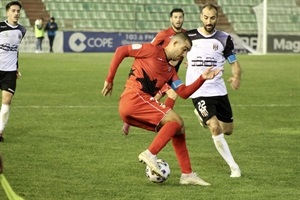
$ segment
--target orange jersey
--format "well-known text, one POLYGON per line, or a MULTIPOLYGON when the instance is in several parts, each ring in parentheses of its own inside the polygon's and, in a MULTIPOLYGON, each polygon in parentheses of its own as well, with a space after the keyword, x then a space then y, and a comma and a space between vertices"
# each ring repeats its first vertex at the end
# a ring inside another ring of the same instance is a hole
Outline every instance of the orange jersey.
POLYGON ((125 89, 122 96, 129 93, 134 93, 147 94, 153 97, 166 82, 172 89, 176 91, 179 96, 185 99, 187 98, 199 88, 205 81, 201 75, 195 82, 188 86, 185 86, 181 80, 180 80, 174 67, 168 63, 164 49, 160 46, 155 46, 149 43, 144 44, 135 44, 118 47, 111 62, 108 75, 107 76, 106 81, 112 83, 116 73, 117 69, 122 61, 126 57, 135 57, 129 76, 125 85, 125 89))
POLYGON ((110 67, 109 74, 106 79, 108 82, 112 82, 118 66, 125 57, 135 57, 128 79, 125 85, 125 89, 122 95, 123 95, 129 92, 142 92, 154 96, 162 86, 166 83, 170 84, 174 81, 179 79, 174 67, 170 65, 166 57, 164 50, 162 46, 155 46, 151 44, 147 43, 145 44, 136 44, 124 46, 119 47, 116 52, 117 56, 116 55, 113 59, 110 67))
MULTIPOLYGON (((168 45, 172 38, 177 32, 176 33, 172 27, 169 28, 164 30, 163 30, 158 33, 157 34, 154 39, 153 39, 151 43, 156 46, 160 45, 164 48, 168 45)), ((181 32, 186 32, 186 30, 184 29, 182 29, 181 32)))

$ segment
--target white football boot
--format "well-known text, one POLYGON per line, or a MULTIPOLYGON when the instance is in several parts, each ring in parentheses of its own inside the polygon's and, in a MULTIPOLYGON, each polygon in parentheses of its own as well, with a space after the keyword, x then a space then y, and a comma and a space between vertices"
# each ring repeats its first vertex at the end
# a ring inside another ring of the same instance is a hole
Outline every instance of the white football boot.
POLYGON ((206 182, 199 177, 196 173, 193 172, 189 174, 182 174, 180 178, 180 184, 188 185, 188 184, 192 185, 196 185, 207 186, 211 185, 210 183, 206 182))

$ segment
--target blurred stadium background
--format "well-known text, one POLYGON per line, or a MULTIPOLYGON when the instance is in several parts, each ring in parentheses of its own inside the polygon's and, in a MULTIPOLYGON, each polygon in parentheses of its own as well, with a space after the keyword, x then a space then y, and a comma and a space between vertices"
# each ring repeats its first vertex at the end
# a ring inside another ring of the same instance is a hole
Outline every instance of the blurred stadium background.
MULTIPOLYGON (((186 0, 71 0, 22 0, 23 8, 21 15, 20 23, 29 29, 20 51, 27 52, 34 52, 34 47, 35 40, 33 32, 34 21, 39 17, 43 17, 46 21, 51 17, 55 17, 59 27, 59 31, 55 44, 54 52, 113 52, 117 46, 130 43, 151 41, 157 32, 170 26, 169 17, 169 13, 173 8, 178 7, 182 8, 185 13, 185 17, 184 28, 189 30, 200 26, 199 13, 202 6, 207 3, 212 3, 218 6, 220 15, 217 29, 229 32, 235 39, 237 48, 240 53, 300 53, 300 0, 186 0), (264 16, 266 13, 266 31, 262 27, 264 16), (264 2, 266 6, 264 11, 264 2)), ((1 18, 5 19, 5 4, 10 1, 5 0, 0 2, 0 14, 1 18)), ((48 44, 47 37, 45 37, 44 44, 44 51, 47 52, 48 44)))

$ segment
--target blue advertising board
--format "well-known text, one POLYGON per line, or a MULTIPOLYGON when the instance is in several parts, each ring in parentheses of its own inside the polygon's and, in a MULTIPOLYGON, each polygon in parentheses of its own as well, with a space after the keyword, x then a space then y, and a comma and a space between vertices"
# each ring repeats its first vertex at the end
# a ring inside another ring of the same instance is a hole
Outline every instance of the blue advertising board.
POLYGON ((114 52, 117 47, 120 46, 130 44, 151 42, 154 37, 155 37, 156 33, 135 33, 113 32, 110 33, 106 32, 83 32, 65 31, 63 38, 63 51, 66 52, 114 52))

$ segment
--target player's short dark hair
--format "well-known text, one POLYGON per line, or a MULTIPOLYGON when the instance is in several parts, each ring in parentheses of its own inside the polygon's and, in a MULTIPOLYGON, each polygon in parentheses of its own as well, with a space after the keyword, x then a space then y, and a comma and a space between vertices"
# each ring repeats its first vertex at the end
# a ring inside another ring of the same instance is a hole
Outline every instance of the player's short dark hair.
POLYGON ((192 47, 192 41, 190 37, 189 37, 187 33, 183 32, 176 32, 178 33, 174 34, 172 38, 179 38, 185 41, 187 40, 192 47))
POLYGON ((22 9, 22 4, 18 1, 12 1, 8 3, 7 3, 6 7, 6 11, 8 11, 9 10, 11 6, 16 5, 17 5, 21 8, 19 9, 22 9))
POLYGON ((216 10, 216 14, 218 17, 218 9, 216 5, 209 3, 207 4, 206 4, 202 7, 201 12, 202 14, 203 9, 208 8, 209 10, 213 9, 216 10))
POLYGON ((184 13, 183 9, 179 8, 175 8, 171 10, 173 11, 170 12, 170 17, 172 17, 173 13, 179 12, 183 14, 184 17, 184 13))

